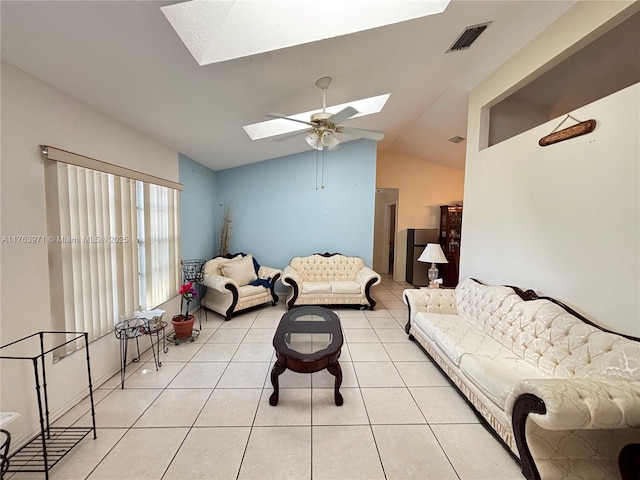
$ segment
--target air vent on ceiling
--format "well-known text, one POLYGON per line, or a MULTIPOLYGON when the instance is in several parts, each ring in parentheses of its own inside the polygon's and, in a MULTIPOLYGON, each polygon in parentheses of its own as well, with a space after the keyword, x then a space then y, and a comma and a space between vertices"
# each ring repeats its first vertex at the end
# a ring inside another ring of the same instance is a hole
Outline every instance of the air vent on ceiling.
POLYGON ((454 136, 447 141, 449 141, 456 144, 461 142, 465 140, 463 137, 458 136, 454 136))
POLYGON ((462 50, 469 48, 472 44, 483 32, 492 22, 487 22, 482 24, 466 27, 463 32, 459 35, 457 39, 445 53, 462 50))

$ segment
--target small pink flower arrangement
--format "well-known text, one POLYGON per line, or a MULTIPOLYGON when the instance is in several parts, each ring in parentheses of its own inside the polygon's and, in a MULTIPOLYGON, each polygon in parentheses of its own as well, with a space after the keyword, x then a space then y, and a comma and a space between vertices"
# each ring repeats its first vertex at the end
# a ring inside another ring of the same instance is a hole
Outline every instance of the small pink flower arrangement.
POLYGON ((182 297, 181 303, 186 302, 186 305, 184 317, 184 321, 188 320, 189 304, 198 296, 198 292, 193 287, 193 282, 185 282, 180 288, 179 293, 182 297))

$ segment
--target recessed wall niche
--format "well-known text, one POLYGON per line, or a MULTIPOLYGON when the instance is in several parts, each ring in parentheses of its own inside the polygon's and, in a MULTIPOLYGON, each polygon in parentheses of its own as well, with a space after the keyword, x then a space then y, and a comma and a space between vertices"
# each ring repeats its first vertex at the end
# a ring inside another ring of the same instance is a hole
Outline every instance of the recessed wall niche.
MULTIPOLYGON (((499 143, 521 133, 627 87, 640 82, 640 13, 635 13, 573 54, 507 97, 489 108, 489 119, 488 138, 480 140, 482 149, 499 143)), ((572 125, 568 123, 564 127, 572 125)))

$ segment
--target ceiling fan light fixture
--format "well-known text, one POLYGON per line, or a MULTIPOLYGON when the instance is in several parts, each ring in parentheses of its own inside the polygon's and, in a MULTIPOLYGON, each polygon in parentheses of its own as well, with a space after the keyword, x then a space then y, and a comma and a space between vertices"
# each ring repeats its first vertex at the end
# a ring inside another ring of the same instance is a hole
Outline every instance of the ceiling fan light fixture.
POLYGON ((336 147, 340 142, 336 136, 330 133, 326 133, 323 137, 322 139, 324 146, 329 147, 327 148, 332 149, 336 147))
POLYGON ((317 150, 323 150, 326 146, 329 150, 335 148, 341 141, 331 132, 324 131, 319 134, 318 132, 312 132, 308 133, 305 137, 305 141, 313 148, 317 150))
POLYGON ((308 144, 313 148, 317 150, 323 150, 323 144, 320 138, 317 134, 313 133, 309 133, 309 134, 305 136, 305 139, 308 144))

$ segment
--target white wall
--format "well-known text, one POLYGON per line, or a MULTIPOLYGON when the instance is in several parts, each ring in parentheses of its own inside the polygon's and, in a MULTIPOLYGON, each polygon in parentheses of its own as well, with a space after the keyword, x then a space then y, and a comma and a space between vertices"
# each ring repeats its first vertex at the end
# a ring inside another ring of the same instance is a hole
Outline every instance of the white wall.
POLYGON ((462 231, 464 240, 461 253, 461 278, 474 277, 491 284, 510 284, 534 290, 564 302, 597 323, 620 332, 640 336, 640 138, 640 85, 635 85, 572 112, 572 116, 582 120, 595 119, 598 123, 594 133, 546 147, 538 147, 538 140, 552 131, 562 119, 555 119, 494 146, 481 150, 487 120, 482 110, 519 84, 524 79, 556 57, 564 55, 585 37, 605 23, 610 27, 630 11, 623 12, 628 2, 580 2, 564 16, 472 92, 470 99, 467 158, 465 181, 465 208, 462 231))
MULTIPOLYGON (((40 153, 40 145, 46 144, 178 182, 178 154, 113 120, 82 102, 6 63, 1 64, 1 138, 1 236, 28 235, 47 235, 44 172, 45 160, 40 153)), ((47 244, 43 243, 29 244, 3 242, 1 246, 1 276, 0 343, 4 344, 35 332, 51 329, 47 244)), ((23 438, 38 427, 32 368, 28 362, 0 360, 1 373, 0 402, 3 411, 17 411, 23 416, 8 426, 16 445, 20 445, 23 438)), ((87 394, 84 349, 52 364, 49 357, 47 364, 50 411, 54 416, 87 394)), ((118 342, 112 334, 90 345, 93 382, 99 384, 119 370, 118 342)), ((163 306, 169 312, 178 310, 177 297, 163 306)))

